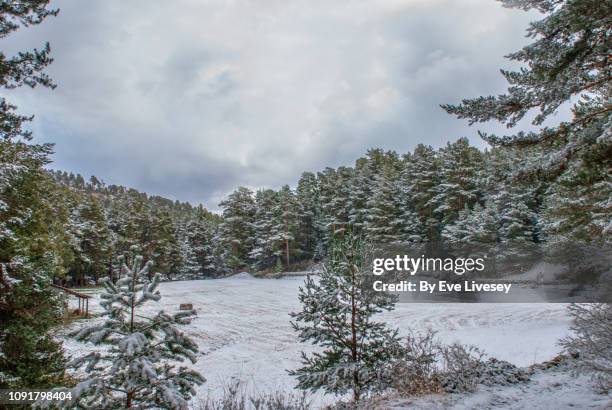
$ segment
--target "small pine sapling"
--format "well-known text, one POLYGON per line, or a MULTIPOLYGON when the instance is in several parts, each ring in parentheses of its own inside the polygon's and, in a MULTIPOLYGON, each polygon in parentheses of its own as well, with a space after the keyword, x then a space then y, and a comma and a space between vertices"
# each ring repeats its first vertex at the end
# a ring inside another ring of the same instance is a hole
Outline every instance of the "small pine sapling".
POLYGON ((302 367, 288 372, 298 378, 298 388, 313 391, 322 389, 328 393, 342 394, 352 392, 353 400, 358 401, 368 392, 384 390, 391 384, 393 363, 400 351, 397 330, 388 329, 383 322, 375 322, 372 315, 393 309, 396 299, 394 295, 374 291, 372 287, 373 275, 368 271, 370 267, 371 247, 360 238, 346 232, 341 239, 332 239, 329 259, 316 282, 310 275, 298 292, 303 311, 290 314, 296 320, 292 324, 302 342, 310 342, 324 349, 309 356, 302 351, 302 367))
POLYGON ((161 296, 157 288, 161 278, 157 273, 151 281, 147 281, 151 260, 144 265, 142 256, 134 256, 130 269, 124 258, 120 257, 121 277, 116 284, 106 280, 101 305, 107 318, 103 324, 87 327, 72 334, 78 340, 106 347, 73 360, 68 365, 77 369, 83 368, 88 377, 71 390, 73 398, 68 405, 85 408, 109 409, 124 408, 148 408, 187 409, 190 397, 195 395, 194 386, 202 383, 206 380, 197 372, 182 366, 178 368, 173 363, 189 359, 192 363, 196 363, 197 344, 177 329, 176 325, 188 324, 195 312, 189 311, 171 315, 161 311, 154 315, 145 315, 138 313, 146 302, 161 300, 161 296))

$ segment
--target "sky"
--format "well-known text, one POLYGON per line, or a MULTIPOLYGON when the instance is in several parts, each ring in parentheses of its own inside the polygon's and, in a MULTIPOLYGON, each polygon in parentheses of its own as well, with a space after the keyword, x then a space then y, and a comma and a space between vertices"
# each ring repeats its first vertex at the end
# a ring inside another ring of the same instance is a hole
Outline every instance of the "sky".
POLYGON ((1 41, 5 54, 50 43, 55 61, 47 70, 58 86, 55 90, 22 88, 5 92, 24 114, 36 115, 31 127, 36 142, 55 142, 52 168, 97 176, 108 184, 119 184, 178 200, 204 204, 209 209, 218 210, 218 203, 237 186, 277 188, 285 184, 294 185, 302 172, 353 164, 369 148, 378 147, 404 153, 423 143, 438 147, 465 135, 476 147, 486 147, 475 131, 508 132, 497 123, 471 127, 443 111, 439 104, 459 102, 463 98, 501 93, 507 88, 499 68, 517 68, 502 57, 528 43, 524 29, 538 14, 504 8, 494 0, 453 0, 305 1, 272 0, 244 1, 183 0, 179 1, 54 0, 61 13, 36 27, 21 30, 1 41))

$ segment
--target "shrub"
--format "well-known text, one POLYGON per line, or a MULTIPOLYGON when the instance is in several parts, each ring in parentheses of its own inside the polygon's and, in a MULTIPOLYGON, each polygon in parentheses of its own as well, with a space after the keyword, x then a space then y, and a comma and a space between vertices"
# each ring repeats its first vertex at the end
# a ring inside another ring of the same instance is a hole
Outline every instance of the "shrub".
POLYGON ((407 395, 416 395, 441 392, 441 387, 439 377, 439 369, 437 365, 438 357, 440 346, 435 337, 435 332, 429 329, 424 333, 411 332, 404 340, 403 347, 404 350, 399 361, 394 366, 393 371, 395 383, 392 387, 400 393, 407 395))
POLYGON ((471 392, 476 390, 476 386, 481 382, 481 372, 484 354, 477 348, 473 346, 467 346, 456 343, 440 348, 440 356, 442 360, 442 369, 440 377, 442 388, 447 392, 471 392))
POLYGON ((451 393, 460 392, 473 392, 480 383, 488 386, 513 384, 529 380, 529 373, 507 362, 491 358, 485 361, 485 354, 475 347, 458 344, 444 345, 437 340, 432 330, 428 330, 423 333, 412 332, 403 340, 401 359, 393 366, 394 383, 391 387, 400 394, 409 396, 445 392, 451 393))
POLYGON ((263 394, 248 394, 238 380, 226 386, 222 397, 215 400, 208 400, 199 403, 198 409, 201 410, 306 410, 310 409, 310 402, 305 392, 299 395, 290 393, 278 392, 263 394))
POLYGON ((570 328, 574 334, 561 340, 560 344, 567 350, 570 355, 576 357, 572 363, 576 373, 584 373, 591 374, 602 393, 608 393, 612 387, 612 308, 610 304, 573 304, 568 307, 573 322, 570 328))

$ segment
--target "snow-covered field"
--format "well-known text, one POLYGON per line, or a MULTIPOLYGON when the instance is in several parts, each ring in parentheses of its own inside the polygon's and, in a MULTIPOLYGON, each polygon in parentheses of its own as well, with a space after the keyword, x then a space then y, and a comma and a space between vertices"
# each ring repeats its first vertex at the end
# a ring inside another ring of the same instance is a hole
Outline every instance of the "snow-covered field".
MULTIPOLYGON (((296 294, 304 278, 296 277, 277 279, 256 279, 242 273, 228 279, 161 283, 162 300, 157 304, 150 302, 146 307, 153 310, 177 311, 180 303, 192 303, 199 314, 192 323, 184 328, 199 344, 201 353, 195 368, 207 378, 208 382, 199 387, 199 397, 215 397, 221 394, 222 388, 233 380, 239 379, 247 388, 262 391, 290 390, 295 382, 285 371, 299 366, 299 351, 312 349, 298 342, 290 324, 288 313, 300 309, 296 294)), ((390 326, 397 327, 404 333, 410 328, 420 329, 431 328, 439 332, 440 339, 446 342, 458 341, 478 346, 491 355, 519 366, 524 366, 550 359, 560 351, 556 341, 568 333, 569 320, 564 304, 422 304, 399 303, 394 311, 381 315, 390 326)), ((65 348, 69 354, 80 354, 89 348, 72 340, 65 340, 65 348)), ((317 396, 313 398, 315 404, 327 403, 334 398, 317 396)), ((94 313, 100 311, 97 298, 89 307, 94 313)), ((78 321, 72 326, 82 326, 84 321, 78 321)))

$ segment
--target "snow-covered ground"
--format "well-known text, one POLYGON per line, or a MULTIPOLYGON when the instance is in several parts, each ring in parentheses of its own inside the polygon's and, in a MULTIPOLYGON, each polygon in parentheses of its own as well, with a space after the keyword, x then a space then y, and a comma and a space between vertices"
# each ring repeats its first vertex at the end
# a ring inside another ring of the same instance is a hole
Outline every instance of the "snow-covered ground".
MULTIPOLYGON (((298 342, 290 324, 288 313, 300 309, 297 297, 298 287, 304 282, 302 277, 277 279, 255 279, 245 273, 227 279, 162 283, 160 287, 162 298, 158 304, 151 302, 145 307, 152 310, 177 311, 180 303, 192 303, 199 314, 192 323, 184 328, 199 344, 201 353, 195 368, 209 380, 199 388, 198 397, 215 397, 221 394, 223 387, 237 378, 249 389, 264 391, 290 390, 296 383, 285 371, 299 366, 299 351, 312 349, 298 342)), ((409 328, 424 329, 429 327, 437 331, 441 340, 447 342, 457 341, 478 346, 491 355, 519 366, 525 366, 552 358, 560 351, 556 341, 568 333, 569 320, 564 304, 422 304, 400 303, 394 311, 381 315, 390 325, 405 333, 409 328)), ((89 348, 72 340, 66 340, 65 347, 69 354, 80 354, 89 348)), ((317 404, 333 401, 333 397, 314 396, 313 401, 317 404)), ((94 313, 100 311, 97 298, 91 302, 90 308, 94 313)), ((78 321, 72 326, 80 326, 84 322, 78 321)))
POLYGON ((612 401, 610 397, 598 393, 593 389, 591 380, 587 376, 573 377, 567 368, 545 371, 537 371, 532 375, 529 383, 521 383, 508 386, 480 386, 476 392, 460 394, 442 394, 411 398, 386 398, 372 401, 365 406, 369 410, 457 410, 492 409, 518 410, 529 409, 533 410, 590 409, 607 410, 612 408, 612 401))

